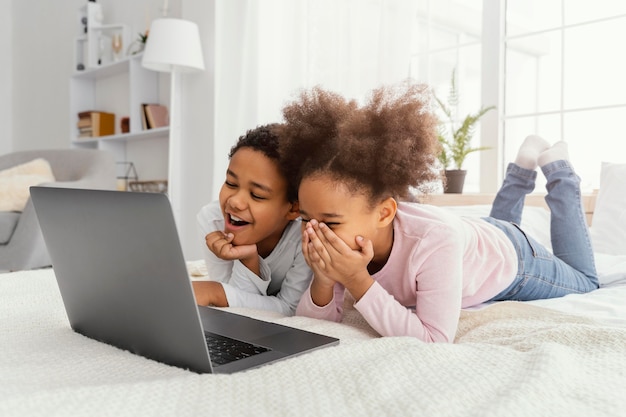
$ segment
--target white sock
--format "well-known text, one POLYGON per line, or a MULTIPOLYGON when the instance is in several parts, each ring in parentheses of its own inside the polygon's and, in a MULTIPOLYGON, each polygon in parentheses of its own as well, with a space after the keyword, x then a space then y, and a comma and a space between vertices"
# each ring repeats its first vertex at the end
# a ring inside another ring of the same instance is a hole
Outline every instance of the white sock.
POLYGON ((514 163, 519 166, 526 169, 533 170, 537 167, 539 155, 543 152, 550 148, 550 144, 538 135, 530 135, 526 137, 519 150, 514 163))
POLYGON ((560 160, 569 160, 568 146, 567 142, 562 141, 557 142, 551 147, 540 154, 537 159, 538 165, 542 167, 549 163, 560 160))

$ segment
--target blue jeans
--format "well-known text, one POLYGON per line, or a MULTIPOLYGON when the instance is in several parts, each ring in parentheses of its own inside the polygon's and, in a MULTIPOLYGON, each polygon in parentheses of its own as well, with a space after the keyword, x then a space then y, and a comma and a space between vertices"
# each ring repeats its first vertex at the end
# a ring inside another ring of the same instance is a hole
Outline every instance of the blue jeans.
POLYGON ((572 293, 586 293, 599 287, 593 252, 581 200, 580 179, 566 160, 560 160, 544 165, 542 170, 547 180, 546 186, 548 193, 545 198, 551 213, 550 231, 551 235, 552 253, 523 231, 520 225, 525 196, 534 190, 537 173, 511 163, 507 168, 506 178, 494 201, 489 218, 483 219, 501 229, 512 241, 518 255, 518 273, 510 286, 492 299, 493 301, 510 300, 523 301, 559 297, 572 293))

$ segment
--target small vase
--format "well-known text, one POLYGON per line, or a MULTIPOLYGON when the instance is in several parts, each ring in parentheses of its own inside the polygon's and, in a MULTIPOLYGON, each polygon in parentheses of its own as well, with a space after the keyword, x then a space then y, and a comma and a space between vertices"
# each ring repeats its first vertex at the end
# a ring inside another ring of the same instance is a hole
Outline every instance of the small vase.
POLYGON ((462 193, 463 191, 464 183, 467 171, 465 170, 445 170, 446 186, 445 184, 444 193, 462 193))
POLYGON ((143 52, 143 51, 145 47, 145 43, 139 40, 135 40, 128 47, 126 55, 130 56, 143 52))

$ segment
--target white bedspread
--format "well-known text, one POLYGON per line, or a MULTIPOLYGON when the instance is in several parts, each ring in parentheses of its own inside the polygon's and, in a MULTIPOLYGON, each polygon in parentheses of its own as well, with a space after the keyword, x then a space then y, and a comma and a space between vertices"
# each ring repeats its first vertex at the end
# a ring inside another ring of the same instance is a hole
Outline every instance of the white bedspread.
MULTIPOLYGON (((286 318, 273 313, 240 309, 232 311, 341 338, 341 344, 247 372, 230 375, 200 375, 149 360, 81 336, 69 328, 52 270, 0 274, 0 416, 271 416, 383 415, 406 416, 625 416, 626 409, 626 310, 614 311, 615 320, 601 321, 522 303, 499 303, 481 310, 462 313, 456 344, 425 344, 411 338, 378 338, 354 309, 348 309, 346 323, 340 324, 299 317, 286 318)), ((626 303, 626 286, 600 289, 613 292, 626 303)), ((593 301, 594 292, 584 296, 593 301)))

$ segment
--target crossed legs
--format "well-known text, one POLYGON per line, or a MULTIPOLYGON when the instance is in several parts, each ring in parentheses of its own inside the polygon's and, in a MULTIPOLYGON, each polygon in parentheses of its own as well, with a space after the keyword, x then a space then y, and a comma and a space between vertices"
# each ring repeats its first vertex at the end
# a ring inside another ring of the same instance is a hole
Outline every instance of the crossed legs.
POLYGON ((519 151, 514 163, 509 164, 504 182, 493 203, 490 217, 518 224, 520 225, 525 196, 534 190, 537 174, 535 170, 538 165, 547 179, 546 187, 548 192, 546 200, 551 213, 551 242, 554 255, 573 268, 597 282, 593 252, 581 200, 580 179, 570 164, 566 142, 557 142, 552 146, 539 136, 533 135, 526 138, 519 151))

